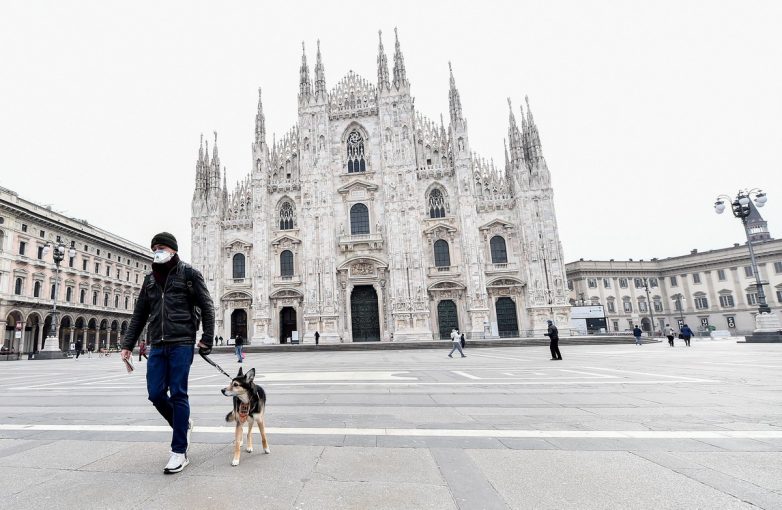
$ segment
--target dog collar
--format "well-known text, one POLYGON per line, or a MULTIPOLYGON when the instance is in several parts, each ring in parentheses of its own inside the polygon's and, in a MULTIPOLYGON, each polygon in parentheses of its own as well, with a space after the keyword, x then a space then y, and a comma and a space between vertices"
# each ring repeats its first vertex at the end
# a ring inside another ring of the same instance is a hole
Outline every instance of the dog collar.
POLYGON ((246 421, 249 414, 250 408, 250 402, 246 403, 240 402, 239 409, 239 419, 242 424, 246 421))

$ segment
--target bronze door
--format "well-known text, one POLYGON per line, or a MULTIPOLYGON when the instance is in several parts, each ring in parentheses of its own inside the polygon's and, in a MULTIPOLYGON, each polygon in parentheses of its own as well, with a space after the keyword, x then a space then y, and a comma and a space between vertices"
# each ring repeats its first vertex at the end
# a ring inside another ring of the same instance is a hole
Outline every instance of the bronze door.
POLYGON ((356 286, 353 290, 351 296, 351 310, 353 342, 375 341, 380 341, 380 330, 378 304, 377 294, 372 286, 365 285, 363 286, 356 286))

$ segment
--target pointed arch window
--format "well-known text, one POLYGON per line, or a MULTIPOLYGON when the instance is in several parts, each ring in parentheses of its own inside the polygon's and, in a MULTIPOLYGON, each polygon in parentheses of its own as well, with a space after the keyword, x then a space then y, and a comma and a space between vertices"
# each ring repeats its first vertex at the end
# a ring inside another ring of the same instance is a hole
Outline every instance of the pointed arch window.
POLYGON ((441 218, 445 217, 446 213, 446 208, 445 199, 441 190, 436 188, 430 192, 428 201, 429 211, 430 218, 441 218))
POLYGON ((490 243, 490 247, 491 253, 492 263, 496 264, 501 263, 508 263, 507 255, 506 242, 502 236, 497 235, 491 238, 490 243))
POLYGON ((292 204, 288 200, 281 205, 280 210, 280 230, 289 230, 295 228, 295 216, 292 204))
POLYGON ((348 161, 347 166, 348 173, 366 172, 365 150, 363 138, 359 132, 354 130, 347 136, 347 157, 348 161))
POLYGON ((440 239, 434 243, 434 249, 435 267, 448 267, 451 265, 450 258, 449 247, 448 243, 444 240, 440 239))
POLYGON ((357 203, 351 207, 350 211, 351 235, 357 235, 368 234, 370 233, 369 224, 369 215, 367 206, 362 203, 357 203))
POLYGON ((282 277, 292 277, 294 274, 293 257, 293 253, 289 250, 284 250, 280 255, 280 273, 282 277))
POLYGON ((236 253, 233 258, 233 279, 241 279, 245 278, 245 256, 240 253, 236 253))

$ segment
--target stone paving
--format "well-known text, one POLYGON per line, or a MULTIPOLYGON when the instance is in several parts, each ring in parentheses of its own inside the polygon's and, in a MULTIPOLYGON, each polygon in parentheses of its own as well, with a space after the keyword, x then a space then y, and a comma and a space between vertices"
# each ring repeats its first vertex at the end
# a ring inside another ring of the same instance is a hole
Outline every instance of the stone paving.
MULTIPOLYGON (((546 346, 467 349, 467 359, 448 359, 448 349, 249 353, 243 368, 255 367, 268 394, 267 418, 271 455, 262 454, 257 437, 255 453, 243 452, 240 466, 230 467, 233 433, 222 420, 231 403, 218 392, 228 379, 196 356, 190 378, 191 404, 195 425, 189 465, 180 475, 162 475, 171 434, 146 398, 143 361, 128 375, 117 357, 0 363, 0 508, 226 509, 238 506, 269 509, 447 509, 782 508, 782 400, 778 375, 782 364, 782 346, 703 339, 688 348, 663 344, 565 346, 562 361, 550 361, 546 346)), ((233 374, 238 365, 230 354, 216 354, 212 358, 233 374)))

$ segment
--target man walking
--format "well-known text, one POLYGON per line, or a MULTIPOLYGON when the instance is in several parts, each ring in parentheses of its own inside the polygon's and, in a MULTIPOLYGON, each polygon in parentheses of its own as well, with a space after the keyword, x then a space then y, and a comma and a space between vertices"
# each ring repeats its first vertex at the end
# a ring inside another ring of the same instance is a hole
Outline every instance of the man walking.
POLYGON ((690 347, 690 343, 691 337, 695 335, 694 334, 687 324, 684 324, 680 331, 683 338, 687 347, 690 347))
POLYGON ((558 329, 551 320, 548 320, 548 332, 544 335, 550 337, 550 342, 551 360, 562 360, 562 357, 558 347, 558 343, 559 339, 558 334, 558 329))
POLYGON ((675 334, 673 328, 669 325, 671 324, 666 324, 665 331, 665 336, 667 337, 668 341, 670 347, 674 347, 674 340, 675 334))
POLYGON ((642 332, 638 325, 635 325, 633 331, 633 335, 635 338, 635 343, 638 347, 642 345, 641 336, 642 338, 642 332))
POLYGON ((80 338, 76 340, 75 345, 75 358, 78 359, 81 353, 83 346, 83 344, 81 338, 80 338))
POLYGON ((458 350, 462 357, 466 357, 462 351, 460 334, 457 329, 452 329, 451 336, 452 344, 452 348, 448 356, 452 358, 452 355, 455 350, 458 350))
POLYGON ((238 333, 235 338, 235 353, 238 359, 238 363, 242 363, 244 356, 242 351, 243 349, 243 345, 244 341, 243 337, 238 333))
POLYGON ((315 342, 316 346, 320 343, 319 342, 320 335, 318 331, 315 331, 314 338, 315 338, 315 342))
POLYGON ((121 355, 124 360, 130 360, 133 348, 148 321, 150 351, 148 355, 146 380, 149 400, 172 428, 171 453, 163 473, 170 474, 180 472, 190 463, 187 454, 193 424, 190 415, 188 392, 188 377, 194 354, 193 348, 199 326, 198 308, 203 317, 203 335, 198 343, 199 353, 206 354, 211 353, 214 330, 214 310, 212 301, 201 273, 179 259, 177 241, 171 233, 163 232, 152 237, 151 246, 154 255, 151 272, 145 276, 122 347, 121 355))

